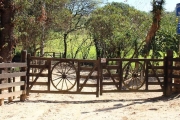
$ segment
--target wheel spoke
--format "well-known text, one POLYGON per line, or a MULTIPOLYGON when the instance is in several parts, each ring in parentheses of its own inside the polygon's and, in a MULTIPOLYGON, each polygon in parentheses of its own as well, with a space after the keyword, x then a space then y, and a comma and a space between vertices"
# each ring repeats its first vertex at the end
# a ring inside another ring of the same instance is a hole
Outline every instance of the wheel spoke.
POLYGON ((62 77, 58 77, 58 78, 52 80, 55 81, 57 80, 62 77))
MULTIPOLYGON (((61 72, 61 69, 58 67, 56 67, 57 73, 61 73, 62 74, 63 72, 64 71, 61 72)), ((58 66, 60 66, 59 64, 58 66)))
POLYGON ((69 66, 69 67, 65 73, 67 74, 67 73, 73 68, 69 66))
POLYGON ((68 88, 67 79, 65 80, 66 86, 67 90, 68 88))
POLYGON ((64 78, 62 82, 61 90, 63 90, 64 78))
POLYGON ((51 70, 52 74, 51 81, 53 86, 58 90, 61 91, 67 91, 72 89, 75 85, 77 81, 76 82, 76 78, 77 74, 76 69, 72 63, 68 62, 60 62, 56 63, 52 68, 52 72, 51 70), (56 78, 53 78, 54 77, 56 78))
POLYGON ((66 79, 72 86, 73 84, 69 79, 66 79))
POLYGON ((130 89, 136 90, 143 86, 144 82, 143 78, 142 80, 143 74, 143 67, 142 63, 137 61, 138 62, 130 62, 126 63, 123 69, 123 75, 124 73, 123 77, 124 76, 122 81, 125 86, 126 87, 130 89))
POLYGON ((52 73, 52 75, 56 76, 60 76, 59 75, 58 73, 52 73))
POLYGON ((56 84, 56 88, 59 84, 60 83, 62 83, 60 82, 64 79, 62 79, 56 84))

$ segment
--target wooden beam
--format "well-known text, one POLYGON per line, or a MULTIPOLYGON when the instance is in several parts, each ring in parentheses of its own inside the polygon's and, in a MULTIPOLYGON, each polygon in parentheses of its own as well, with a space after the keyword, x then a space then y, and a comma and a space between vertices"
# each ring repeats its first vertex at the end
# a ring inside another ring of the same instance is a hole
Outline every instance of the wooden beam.
POLYGON ((16 91, 18 92, 14 92, 8 93, 0 94, 0 99, 7 98, 13 96, 19 96, 24 92, 22 91, 16 91))
POLYGON ((4 68, 17 67, 27 67, 27 63, 0 63, 0 68, 4 68))
POLYGON ((24 82, 16 82, 12 83, 6 83, 0 84, 0 89, 12 87, 24 85, 26 83, 24 82))
POLYGON ((6 73, 0 74, 0 78, 9 78, 22 76, 26 76, 26 72, 16 72, 12 73, 6 73))

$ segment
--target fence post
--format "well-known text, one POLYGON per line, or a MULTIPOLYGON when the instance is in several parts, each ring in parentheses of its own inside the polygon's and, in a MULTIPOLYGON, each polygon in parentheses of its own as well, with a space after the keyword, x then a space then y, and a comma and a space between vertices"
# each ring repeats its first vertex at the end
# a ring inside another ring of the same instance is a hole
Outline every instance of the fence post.
POLYGON ((46 63, 48 67, 48 89, 47 87, 49 93, 50 89, 51 81, 50 82, 51 78, 51 60, 49 58, 46 62, 48 63, 46 63))
MULTIPOLYGON (((2 99, 4 98, 0 99, 0 106, 4 104, 4 99, 2 99)), ((0 56, 0 62, 1 64, 3 60, 0 56)), ((0 67, 0 74, 2 74, 2 69, 0 67)), ((2 84, 2 79, 0 79, 0 84, 2 84)), ((2 89, 0 89, 0 94, 2 94, 2 89)))
MULTIPOLYGON (((25 89, 26 91, 26 82, 27 84, 26 79, 28 77, 24 76, 21 76, 21 82, 22 80, 25 84, 19 88, 23 91, 21 96, 20 97, 20 101, 25 101, 26 95, 25 91, 26 93, 25 89)), ((21 62, 26 62, 27 56, 27 52, 28 51, 24 50, 22 51, 21 52, 21 62)), ((21 67, 21 72, 22 72, 26 71, 26 67, 21 67)))
POLYGON ((27 54, 27 77, 26 90, 26 95, 29 96, 29 90, 30 92, 29 88, 29 84, 30 78, 29 74, 30 70, 30 64, 31 60, 30 59, 31 55, 29 54, 27 54))
POLYGON ((164 63, 165 68, 164 73, 165 71, 164 76, 165 74, 164 83, 164 94, 163 92, 164 96, 170 96, 172 93, 172 87, 171 82, 172 84, 172 79, 173 78, 169 77, 172 73, 172 69, 171 69, 173 62, 172 60, 173 56, 173 51, 169 50, 167 52, 167 57, 165 59, 165 65, 164 63))

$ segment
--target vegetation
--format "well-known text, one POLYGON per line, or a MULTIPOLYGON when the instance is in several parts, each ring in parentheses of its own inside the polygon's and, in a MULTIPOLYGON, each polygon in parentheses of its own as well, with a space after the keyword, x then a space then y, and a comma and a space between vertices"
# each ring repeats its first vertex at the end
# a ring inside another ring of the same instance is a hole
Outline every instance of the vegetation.
POLYGON ((150 13, 137 10, 135 8, 123 3, 119 3, 115 2, 101 5, 102 1, 92 0, 62 0, 58 1, 46 0, 43 1, 39 0, 34 1, 30 0, 22 1, 24 0, 5 0, 7 1, 0 0, 0 14, 1 20, 0 55, 4 60, 2 61, 9 61, 12 59, 14 47, 16 48, 16 52, 26 49, 30 53, 35 56, 37 51, 43 56, 44 51, 49 52, 62 52, 64 58, 98 59, 98 57, 115 58, 135 58, 147 56, 145 57, 159 58, 163 56, 169 48, 173 50, 178 56, 179 52, 178 39, 176 33, 176 18, 174 12, 171 13, 163 11, 164 0, 152 0, 152 12, 150 13), (10 54, 3 54, 8 52, 10 54), (151 54, 147 54, 148 51, 151 54))

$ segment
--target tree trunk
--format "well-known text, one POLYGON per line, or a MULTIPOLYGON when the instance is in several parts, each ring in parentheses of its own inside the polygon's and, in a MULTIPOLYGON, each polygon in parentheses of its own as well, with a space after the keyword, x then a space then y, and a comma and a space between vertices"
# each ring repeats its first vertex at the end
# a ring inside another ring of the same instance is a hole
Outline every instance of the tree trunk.
POLYGON ((67 56, 67 38, 68 34, 66 32, 64 35, 64 49, 63 58, 66 58, 67 56))
POLYGON ((94 38, 94 40, 96 51, 96 59, 98 59, 101 55, 101 53, 99 47, 98 40, 94 38))
POLYGON ((45 28, 43 24, 42 29, 42 37, 40 47, 40 56, 43 56, 44 54, 44 48, 45 40, 45 36, 44 31, 45 33, 45 28))
POLYGON ((0 58, 1 56, 3 60, 1 61, 6 62, 13 60, 12 59, 12 54, 16 44, 13 35, 14 23, 13 25, 12 21, 14 17, 15 9, 14 11, 14 6, 10 1, 12 0, 6 0, 1 2, 0 11, 0 30, 1 28, 0 33, 0 58))

